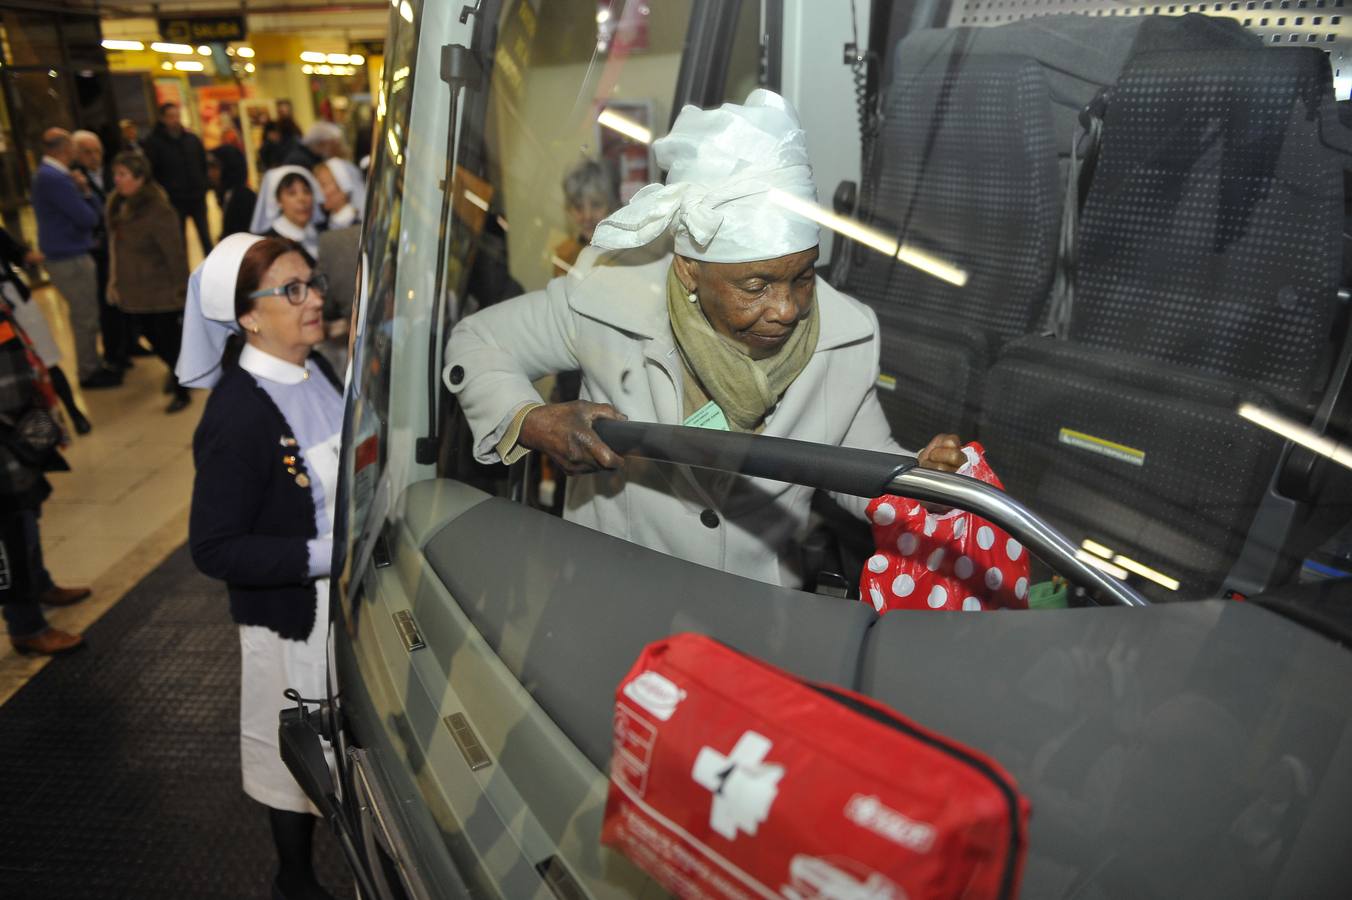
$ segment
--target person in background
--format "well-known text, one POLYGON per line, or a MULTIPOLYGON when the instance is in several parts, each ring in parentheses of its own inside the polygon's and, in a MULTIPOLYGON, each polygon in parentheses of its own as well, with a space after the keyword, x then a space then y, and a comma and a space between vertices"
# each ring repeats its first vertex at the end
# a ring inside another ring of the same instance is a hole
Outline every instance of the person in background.
POLYGON ((21 421, 50 414, 54 399, 45 370, 6 302, 0 301, 0 558, 4 563, 4 578, 0 578, 0 607, 13 649, 22 654, 61 655, 83 647, 83 637, 50 627, 41 608, 43 603, 55 606, 70 605, 91 596, 88 589, 59 589, 52 586, 42 562, 37 522, 41 504, 52 491, 43 472, 64 467, 54 436, 41 447, 20 436, 16 425, 21 421))
POLYGON ((132 119, 124 118, 118 122, 118 127, 121 137, 119 151, 142 151, 138 127, 132 119))
POLYGON ((315 207, 314 185, 307 171, 288 171, 277 181, 273 196, 279 210, 262 236, 282 238, 293 242, 302 247, 312 265, 319 253, 318 231, 314 223, 315 207))
POLYGON ((608 167, 599 160, 585 159, 569 170, 564 179, 565 212, 570 226, 570 236, 553 249, 554 276, 565 274, 575 263, 582 249, 589 245, 597 225, 619 207, 619 200, 615 180, 608 167))
POLYGON ((165 411, 170 414, 181 411, 190 403, 190 394, 174 375, 182 337, 182 314, 189 271, 182 234, 164 191, 150 177, 149 164, 143 155, 123 152, 113 162, 114 195, 107 205, 112 254, 111 300, 129 315, 136 316, 140 331, 168 368, 173 398, 165 411))
POLYGON ((365 193, 365 185, 359 171, 348 161, 334 158, 318 164, 312 170, 321 191, 322 205, 327 218, 327 228, 340 229, 360 223, 363 213, 365 193))
POLYGON ((299 165, 311 170, 319 163, 334 157, 344 158, 347 150, 342 129, 332 122, 320 121, 312 125, 305 134, 299 145, 293 148, 285 160, 286 164, 299 165))
POLYGON ((219 237, 223 238, 231 234, 248 231, 253 210, 257 200, 255 192, 248 186, 243 154, 236 149, 222 145, 209 152, 208 159, 208 179, 222 212, 222 228, 219 237))
POLYGON ((187 334, 179 374, 196 386, 213 386, 193 442, 196 471, 191 508, 189 545, 194 562, 203 573, 227 583, 232 618, 238 623, 241 648, 241 762, 244 793, 266 807, 280 864, 273 885, 273 898, 327 898, 312 868, 312 836, 317 812, 280 757, 277 722, 287 687, 306 697, 320 697, 326 689, 329 581, 343 414, 341 387, 331 368, 312 350, 323 338, 323 288, 293 242, 238 233, 224 239, 192 277, 199 289, 189 288, 187 334))
POLYGON ((60 366, 61 353, 42 312, 32 295, 28 284, 16 271, 19 267, 32 268, 43 263, 43 254, 27 247, 15 239, 4 229, 0 227, 0 299, 7 303, 13 316, 28 336, 31 347, 47 371, 52 385, 77 433, 86 434, 92 429, 92 425, 77 406, 69 381, 60 366))
MULTIPOLYGON (((100 329, 103 341, 103 357, 108 366, 124 371, 131 367, 129 339, 125 315, 107 302, 108 270, 108 240, 106 222, 101 221, 95 233, 96 243, 92 251, 97 270, 100 329)), ((106 208, 108 196, 112 188, 111 167, 105 163, 103 142, 93 131, 80 130, 71 134, 76 150, 76 161, 71 170, 83 172, 102 209, 106 208)))
POLYGON ((43 158, 32 183, 32 202, 38 227, 39 247, 45 258, 44 264, 53 284, 66 300, 80 384, 87 389, 111 388, 122 383, 121 371, 105 366, 99 356, 97 345, 99 326, 97 265, 92 253, 96 243, 96 232, 102 223, 102 210, 85 176, 71 167, 75 160, 75 146, 68 131, 52 127, 43 134, 43 158))
POLYGON ((206 154, 200 138, 182 126, 180 108, 171 102, 160 105, 158 123, 144 142, 145 153, 149 160, 154 180, 163 188, 177 213, 181 230, 188 218, 193 221, 204 254, 209 253, 212 245, 207 222, 205 197, 207 188, 206 154))
POLYGON ((295 140, 284 137, 284 131, 280 123, 275 121, 270 121, 264 124, 262 142, 258 151, 256 163, 260 173, 282 165, 294 146, 295 140))

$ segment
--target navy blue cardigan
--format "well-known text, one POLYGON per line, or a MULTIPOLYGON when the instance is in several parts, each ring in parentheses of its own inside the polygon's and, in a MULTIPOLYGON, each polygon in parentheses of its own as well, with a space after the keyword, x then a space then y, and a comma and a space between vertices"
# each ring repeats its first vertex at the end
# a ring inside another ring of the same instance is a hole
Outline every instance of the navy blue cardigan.
MULTIPOLYGON (((310 489, 297 484, 282 457, 297 454, 296 470, 305 471, 303 457, 283 443, 295 435, 281 412, 250 374, 235 364, 225 366, 220 380, 211 393, 193 441, 196 470, 190 519, 190 550, 195 564, 204 574, 227 582, 232 617, 237 624, 265 626, 287 639, 306 641, 314 626, 317 595, 314 580, 309 577, 308 541, 317 536, 316 511, 310 489)), ((341 386, 322 357, 312 356, 323 373, 341 392, 341 386)))

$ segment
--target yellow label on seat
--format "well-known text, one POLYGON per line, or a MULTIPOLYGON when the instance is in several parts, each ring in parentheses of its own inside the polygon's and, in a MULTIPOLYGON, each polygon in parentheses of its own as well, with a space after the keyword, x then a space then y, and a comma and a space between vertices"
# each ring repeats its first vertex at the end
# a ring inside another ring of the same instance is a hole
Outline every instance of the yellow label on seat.
POLYGON ((1145 451, 1067 428, 1062 427, 1059 433, 1059 442, 1136 466, 1144 466, 1145 451))
POLYGON ((876 387, 890 391, 895 391, 897 388, 897 380, 894 376, 886 374, 880 374, 876 381, 876 387))

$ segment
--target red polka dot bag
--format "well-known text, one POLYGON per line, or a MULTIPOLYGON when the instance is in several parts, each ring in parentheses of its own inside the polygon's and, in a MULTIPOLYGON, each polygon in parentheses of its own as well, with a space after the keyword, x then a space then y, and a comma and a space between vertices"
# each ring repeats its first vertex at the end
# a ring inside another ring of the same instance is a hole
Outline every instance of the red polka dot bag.
MULTIPOLYGON (((889 495, 874 499, 867 508, 877 551, 867 561, 861 576, 860 597, 881 613, 896 609, 928 609, 977 611, 1001 608, 1027 609, 1030 572, 1028 553, 1013 537, 979 516, 957 509, 944 514, 931 513, 915 500, 889 495)), ((957 471, 1003 490, 1003 485, 985 460, 984 448, 974 441, 961 448, 968 462, 957 471)))

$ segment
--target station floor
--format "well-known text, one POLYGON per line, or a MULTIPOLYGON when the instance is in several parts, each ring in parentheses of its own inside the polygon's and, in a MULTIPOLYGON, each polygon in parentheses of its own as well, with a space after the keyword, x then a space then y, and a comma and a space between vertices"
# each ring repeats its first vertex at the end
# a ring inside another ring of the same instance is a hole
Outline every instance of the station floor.
MULTIPOLYGON (((238 745, 239 644, 222 585, 197 573, 184 547, 193 473, 191 440, 207 395, 197 390, 187 411, 166 416, 165 366, 155 357, 139 357, 120 388, 76 393, 94 428, 64 452, 72 471, 50 475, 54 493, 42 509, 41 530, 47 566, 60 586, 90 585, 94 596, 72 607, 46 610, 51 625, 86 636, 87 649, 59 659, 20 656, 0 640, 0 857, 0 898, 267 898, 275 864, 265 811, 241 792, 238 745)), ((350 878, 333 837, 322 824, 316 830, 316 870, 337 897, 350 896, 350 878)), ((73 376, 74 366, 61 298, 49 289, 37 293, 73 376)), ((201 261, 191 231, 192 263, 201 261)))

